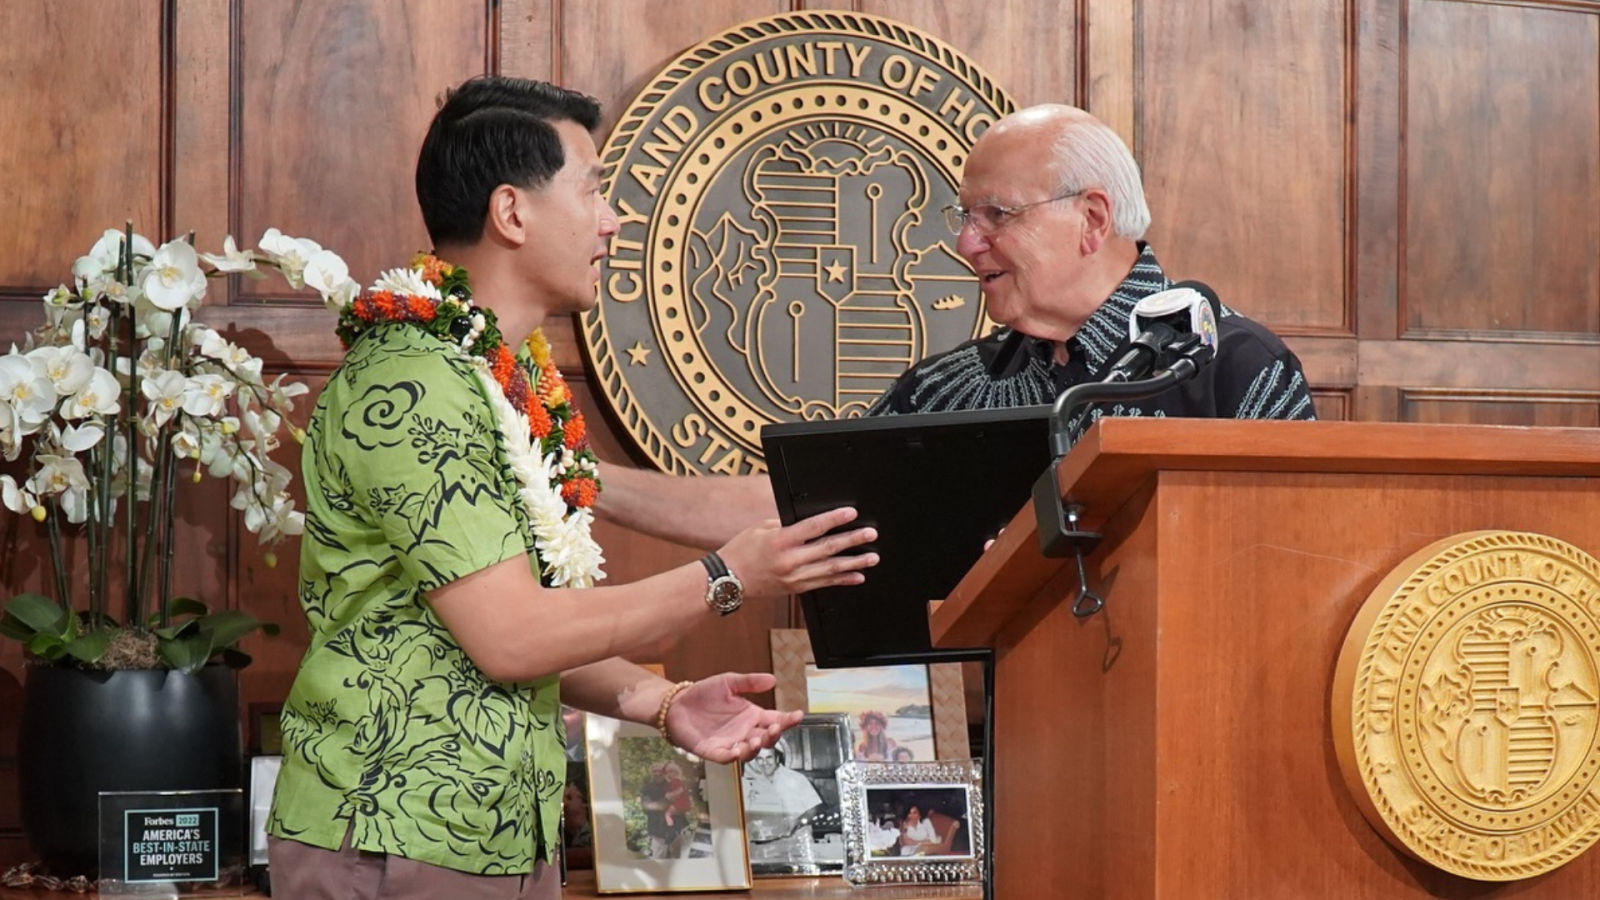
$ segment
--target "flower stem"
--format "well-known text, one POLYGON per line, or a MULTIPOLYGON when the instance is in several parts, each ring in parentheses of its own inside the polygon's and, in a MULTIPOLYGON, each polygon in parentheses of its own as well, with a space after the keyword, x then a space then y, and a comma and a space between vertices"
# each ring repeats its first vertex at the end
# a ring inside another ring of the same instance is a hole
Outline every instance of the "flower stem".
POLYGON ((137 443, 138 435, 136 407, 138 371, 136 315, 129 314, 127 318, 130 367, 126 409, 128 452, 127 483, 125 494, 127 545, 126 572, 126 591, 130 614, 129 624, 142 625, 144 620, 144 593, 138 580, 137 567, 139 556, 137 517, 137 443))
POLYGON ((51 514, 46 517, 47 528, 58 603, 64 608, 71 608, 68 583, 60 540, 60 514, 51 514))
MULTIPOLYGON (((164 502, 167 514, 164 518, 165 532, 163 539, 163 554, 161 596, 169 599, 171 595, 172 565, 175 550, 174 533, 174 514, 176 483, 176 455, 170 452, 165 455, 165 471, 163 475, 166 496, 164 502)), ((165 603, 162 612, 162 626, 167 627, 165 603)))

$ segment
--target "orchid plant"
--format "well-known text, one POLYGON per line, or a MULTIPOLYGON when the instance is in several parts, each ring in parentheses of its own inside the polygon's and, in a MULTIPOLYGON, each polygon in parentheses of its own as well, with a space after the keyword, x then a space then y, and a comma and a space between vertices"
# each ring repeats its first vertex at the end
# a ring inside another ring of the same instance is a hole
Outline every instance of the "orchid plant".
POLYGON ((215 658, 238 667, 250 661, 234 644, 258 628, 274 634, 276 627, 236 610, 213 612, 196 599, 172 597, 175 495, 180 481, 225 478, 234 486, 230 503, 265 546, 302 531, 303 518, 287 490, 293 475, 270 457, 285 430, 298 442, 304 434, 286 420, 306 385, 263 376, 262 360, 195 320, 210 279, 236 273, 259 278, 273 268, 294 288, 315 288, 332 309, 346 305, 359 289, 341 258, 312 241, 267 229, 256 250, 239 249, 230 235, 219 254, 196 253, 190 237, 156 245, 129 228, 108 230, 72 268, 73 284, 59 286, 44 296, 45 323, 0 358, 0 452, 13 474, 0 474, 0 500, 6 509, 41 522, 49 544, 55 597, 23 593, 5 603, 0 634, 23 641, 34 658, 100 668, 171 668, 193 671, 215 658), (65 525, 83 532, 85 584, 68 575, 65 525), (108 609, 118 593, 125 609, 120 621, 108 609), (74 589, 87 601, 75 610, 74 589))

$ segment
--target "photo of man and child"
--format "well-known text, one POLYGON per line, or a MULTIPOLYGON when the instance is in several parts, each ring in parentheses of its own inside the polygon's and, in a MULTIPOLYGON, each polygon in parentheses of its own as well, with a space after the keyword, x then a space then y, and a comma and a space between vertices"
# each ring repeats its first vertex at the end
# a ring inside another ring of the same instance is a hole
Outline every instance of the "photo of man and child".
POLYGON ((704 857, 710 855, 709 810, 704 794, 705 769, 702 761, 694 760, 662 741, 652 738, 622 738, 617 741, 621 751, 625 830, 628 847, 639 858, 659 859, 704 857))
POLYGON ((967 787, 876 786, 867 788, 866 797, 868 814, 867 843, 871 857, 970 858, 970 807, 967 787))

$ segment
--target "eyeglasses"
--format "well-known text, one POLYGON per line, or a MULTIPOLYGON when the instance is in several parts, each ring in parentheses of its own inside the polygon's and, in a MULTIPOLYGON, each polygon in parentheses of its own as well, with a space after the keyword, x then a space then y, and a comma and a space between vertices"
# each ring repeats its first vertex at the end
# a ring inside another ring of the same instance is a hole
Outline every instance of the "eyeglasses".
POLYGON ((959 234, 969 222, 979 233, 992 233, 1003 227, 1024 211, 1039 206, 1079 196, 1088 189, 1080 189, 1035 202, 1008 207, 994 204, 980 204, 969 209, 956 204, 946 205, 942 210, 947 226, 952 234, 959 234))

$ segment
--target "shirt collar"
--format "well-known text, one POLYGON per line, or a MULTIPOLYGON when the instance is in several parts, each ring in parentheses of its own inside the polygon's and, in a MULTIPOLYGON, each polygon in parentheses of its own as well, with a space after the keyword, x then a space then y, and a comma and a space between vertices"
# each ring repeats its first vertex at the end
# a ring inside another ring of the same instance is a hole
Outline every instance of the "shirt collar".
MULTIPOLYGON (((1165 275, 1150 246, 1140 241, 1140 253, 1128 274, 1112 293, 1067 342, 1069 355, 1082 360, 1091 375, 1098 375, 1116 349, 1128 339, 1128 325, 1135 307, 1139 301, 1170 286, 1171 282, 1165 275)), ((1026 337, 1026 355, 1050 362, 1054 356, 1054 347, 1050 340, 1026 337)), ((1009 354, 1002 353, 1001 357, 1009 359, 1009 354)))
POLYGON ((1098 375, 1116 349, 1128 340, 1128 327, 1134 308, 1139 301, 1170 286, 1169 282, 1149 245, 1141 243, 1139 256, 1129 273, 1107 299, 1089 318, 1069 342, 1069 351, 1074 355, 1081 353, 1091 375, 1098 375))

